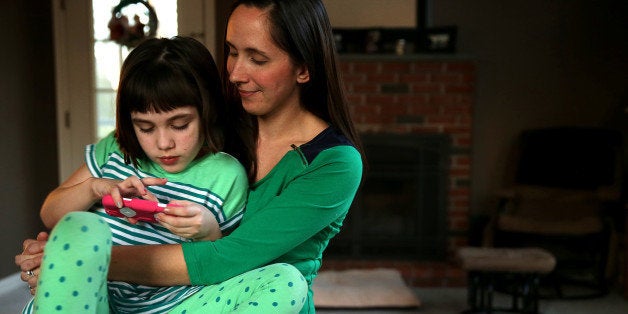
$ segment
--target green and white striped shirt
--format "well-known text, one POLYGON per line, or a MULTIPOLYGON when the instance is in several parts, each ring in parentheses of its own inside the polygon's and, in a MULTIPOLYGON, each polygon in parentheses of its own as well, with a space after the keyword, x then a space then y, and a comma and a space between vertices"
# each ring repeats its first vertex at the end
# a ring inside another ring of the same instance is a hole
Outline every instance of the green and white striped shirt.
MULTIPOLYGON (((246 173, 242 165, 233 157, 225 153, 211 154, 194 161, 183 171, 176 173, 168 173, 158 165, 149 160, 140 162, 137 168, 130 164, 126 164, 115 139, 112 133, 96 144, 86 146, 86 165, 94 177, 123 180, 131 175, 141 178, 152 177, 167 178, 168 182, 162 186, 150 186, 146 188, 157 197, 161 203, 168 203, 172 200, 186 200, 201 204, 214 214, 223 233, 232 231, 239 224, 245 208, 248 185, 246 173)), ((152 287, 111 281, 108 284, 111 309, 117 313, 165 313, 189 296, 201 289, 201 286, 152 287)), ((139 222, 133 225, 124 219, 107 215, 101 205, 98 203, 90 210, 106 220, 111 228, 114 245, 173 244, 191 241, 188 239, 179 237, 157 223, 139 222)))

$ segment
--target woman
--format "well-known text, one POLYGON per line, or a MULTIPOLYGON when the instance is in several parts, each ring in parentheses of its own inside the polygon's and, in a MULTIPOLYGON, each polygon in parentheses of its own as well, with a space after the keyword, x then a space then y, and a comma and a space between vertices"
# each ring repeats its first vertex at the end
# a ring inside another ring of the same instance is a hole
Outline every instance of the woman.
MULTIPOLYGON (((243 0, 236 2, 229 17, 225 39, 226 45, 225 84, 232 106, 240 106, 251 115, 256 141, 255 181, 250 188, 247 209, 239 227, 230 234, 216 241, 201 241, 170 245, 113 247, 108 279, 158 286, 187 284, 221 286, 235 276, 269 264, 279 262, 291 264, 303 274, 310 289, 301 313, 314 313, 311 285, 321 265, 323 252, 331 238, 338 233, 361 180, 362 166, 358 137, 351 121, 337 67, 331 27, 324 7, 320 0, 243 0)), ((37 281, 25 273, 39 266, 42 241, 26 240, 24 253, 15 257, 23 272, 22 279, 33 285, 37 281)), ((194 309, 196 305, 191 297, 173 310, 194 309)))

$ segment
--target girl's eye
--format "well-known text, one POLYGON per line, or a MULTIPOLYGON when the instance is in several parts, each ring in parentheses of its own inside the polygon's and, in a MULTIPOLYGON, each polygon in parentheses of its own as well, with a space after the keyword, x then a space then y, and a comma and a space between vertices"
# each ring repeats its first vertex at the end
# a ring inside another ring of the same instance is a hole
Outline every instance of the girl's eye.
POLYGON ((179 125, 172 125, 172 128, 176 130, 184 130, 188 128, 189 124, 190 123, 185 123, 187 124, 179 125))
POLYGON ((151 127, 152 128, 138 128, 139 131, 143 133, 150 133, 155 129, 151 127))

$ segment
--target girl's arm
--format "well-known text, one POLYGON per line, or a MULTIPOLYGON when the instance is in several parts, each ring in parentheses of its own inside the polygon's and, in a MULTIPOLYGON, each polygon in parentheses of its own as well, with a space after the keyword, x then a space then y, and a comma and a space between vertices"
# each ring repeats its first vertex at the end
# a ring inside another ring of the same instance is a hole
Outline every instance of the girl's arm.
POLYGON ((123 181, 93 177, 85 163, 64 182, 49 194, 45 200, 40 211, 40 216, 46 227, 51 228, 66 214, 73 211, 84 211, 90 208, 95 202, 100 201, 104 195, 111 194, 114 200, 120 203, 121 208, 122 196, 141 196, 146 199, 158 200, 144 187, 148 185, 158 185, 165 184, 166 179, 158 178, 148 178, 140 179, 133 176, 128 178, 123 181))
POLYGON ((94 203, 98 200, 98 196, 94 193, 92 185, 94 178, 89 171, 86 165, 84 164, 79 168, 64 182, 47 196, 40 210, 40 216, 46 227, 51 228, 68 212, 77 211, 82 211, 86 210, 94 203))

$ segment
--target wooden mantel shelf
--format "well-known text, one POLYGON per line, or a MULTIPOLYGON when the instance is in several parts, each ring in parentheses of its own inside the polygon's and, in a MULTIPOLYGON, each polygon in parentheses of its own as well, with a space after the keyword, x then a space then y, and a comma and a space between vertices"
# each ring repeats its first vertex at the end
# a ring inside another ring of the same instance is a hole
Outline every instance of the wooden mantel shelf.
POLYGON ((372 54, 339 54, 340 60, 349 61, 415 61, 419 60, 426 61, 443 61, 460 60, 469 61, 473 60, 473 56, 459 54, 445 53, 421 54, 405 54, 401 55, 391 54, 378 54, 374 53, 372 54))

